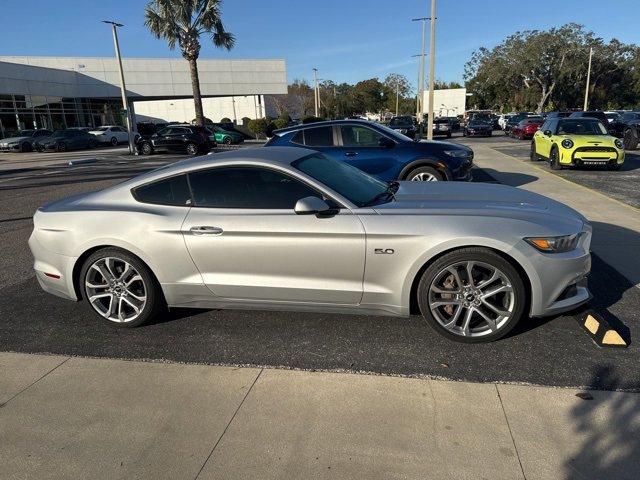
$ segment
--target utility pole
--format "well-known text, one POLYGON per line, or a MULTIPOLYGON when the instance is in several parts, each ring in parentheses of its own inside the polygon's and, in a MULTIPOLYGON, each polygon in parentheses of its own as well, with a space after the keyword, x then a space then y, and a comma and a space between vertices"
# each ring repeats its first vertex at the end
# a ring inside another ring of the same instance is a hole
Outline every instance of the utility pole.
POLYGON ((129 154, 138 154, 134 143, 133 128, 133 120, 131 116, 131 110, 129 107, 126 92, 126 88, 119 43, 117 33, 117 28, 125 25, 111 21, 103 21, 103 23, 110 24, 112 27, 112 31, 116 56, 119 69, 121 92, 123 107, 125 111, 126 120, 129 143, 129 154))
POLYGON ((396 104, 395 115, 398 116, 399 110, 399 78, 397 78, 396 85, 396 104))
POLYGON ((435 72, 435 38, 436 4, 436 0, 431 0, 430 32, 430 46, 429 91, 427 139, 432 140, 433 138, 434 107, 435 72))
POLYGON ((420 128, 420 136, 421 138, 424 132, 423 119, 423 108, 422 108, 424 93, 425 63, 425 52, 426 30, 426 21, 430 18, 428 17, 413 18, 412 21, 422 21, 421 53, 421 57, 419 79, 419 87, 418 92, 420 99, 420 103, 419 101, 421 107, 418 113, 418 120, 420 128))
MULTIPOLYGON (((417 84, 416 105, 416 119, 418 119, 420 115, 422 100, 420 97, 421 90, 420 87, 420 76, 421 69, 420 71, 421 64, 422 63, 418 62, 418 79, 417 84)), ((412 55, 412 58, 418 57, 422 56, 418 54, 419 55, 412 55)))
POLYGON ((314 76, 314 101, 315 113, 315 117, 318 117, 319 105, 319 96, 318 85, 317 72, 317 68, 313 68, 314 76))
POLYGON ((588 110, 589 91, 590 83, 590 79, 592 60, 593 51, 593 47, 591 47, 589 53, 588 69, 587 74, 586 85, 585 89, 584 106, 583 110, 586 111, 588 110))

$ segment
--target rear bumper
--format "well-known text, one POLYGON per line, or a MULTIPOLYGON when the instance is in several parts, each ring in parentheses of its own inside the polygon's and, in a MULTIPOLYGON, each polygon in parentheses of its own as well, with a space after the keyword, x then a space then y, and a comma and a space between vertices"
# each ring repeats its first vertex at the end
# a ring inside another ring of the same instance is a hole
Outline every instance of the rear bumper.
POLYGON ((15 144, 17 145, 5 146, 0 146, 0 151, 5 152, 14 152, 21 151, 21 145, 19 144, 15 144))
POLYGON ((73 282, 73 269, 76 262, 77 258, 54 253, 45 249, 38 241, 33 232, 28 243, 34 258, 34 268, 37 280, 43 290, 54 295, 70 300, 78 301, 73 282))

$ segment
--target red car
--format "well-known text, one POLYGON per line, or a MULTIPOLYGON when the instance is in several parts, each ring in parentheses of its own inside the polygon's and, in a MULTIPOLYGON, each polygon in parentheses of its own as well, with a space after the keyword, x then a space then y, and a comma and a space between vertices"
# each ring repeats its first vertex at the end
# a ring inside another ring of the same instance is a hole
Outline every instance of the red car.
POLYGON ((533 137, 535 133, 544 122, 543 118, 538 116, 534 117, 528 117, 519 122, 519 123, 511 128, 510 134, 512 137, 521 139, 521 140, 534 138, 533 137))

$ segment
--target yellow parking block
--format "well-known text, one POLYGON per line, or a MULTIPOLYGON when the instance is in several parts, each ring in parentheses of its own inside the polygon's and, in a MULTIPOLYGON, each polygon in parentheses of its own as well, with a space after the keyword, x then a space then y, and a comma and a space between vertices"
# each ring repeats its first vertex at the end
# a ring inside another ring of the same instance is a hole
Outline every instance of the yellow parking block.
POLYGON ((625 348, 628 346, 627 342, 619 332, 601 315, 592 310, 588 310, 579 317, 576 318, 583 328, 597 345, 601 347, 625 348))

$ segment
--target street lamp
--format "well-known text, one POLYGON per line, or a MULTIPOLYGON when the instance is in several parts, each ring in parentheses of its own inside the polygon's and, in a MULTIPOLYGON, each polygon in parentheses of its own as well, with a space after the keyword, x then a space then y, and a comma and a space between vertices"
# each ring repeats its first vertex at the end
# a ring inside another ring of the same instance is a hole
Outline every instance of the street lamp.
POLYGON ((132 127, 133 123, 129 106, 127 101, 125 80, 124 75, 120 50, 117 33, 117 27, 123 27, 124 25, 116 22, 103 20, 103 23, 109 24, 112 26, 112 30, 114 42, 114 46, 119 69, 121 93, 123 106, 125 114, 126 120, 129 143, 129 153, 133 154, 137 153, 135 148, 132 127))

